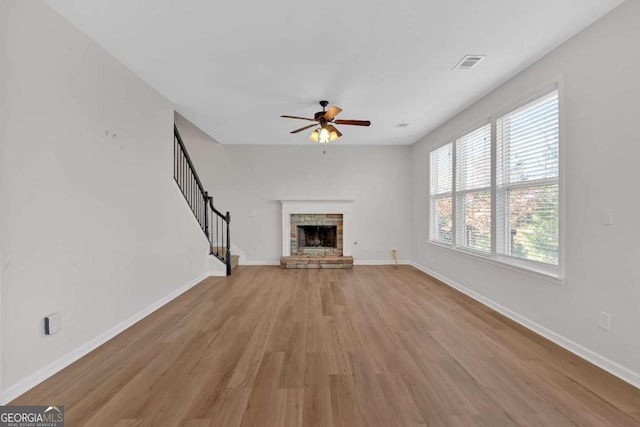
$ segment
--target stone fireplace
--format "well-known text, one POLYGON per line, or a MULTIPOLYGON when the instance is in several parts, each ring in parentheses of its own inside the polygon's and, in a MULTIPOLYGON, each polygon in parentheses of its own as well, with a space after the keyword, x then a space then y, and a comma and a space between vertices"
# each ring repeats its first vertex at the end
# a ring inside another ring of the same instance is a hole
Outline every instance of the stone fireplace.
POLYGON ((304 249, 313 248, 311 249, 319 248, 330 249, 337 248, 337 226, 327 226, 325 225, 319 226, 297 225, 298 233, 298 247, 304 249))
POLYGON ((290 214, 290 255, 330 255, 343 256, 343 214, 290 214))
POLYGON ((352 205, 353 201, 349 200, 282 200, 282 215, 283 249, 281 261, 281 266, 285 268, 350 268, 353 264, 350 241, 351 237, 350 225, 352 205))

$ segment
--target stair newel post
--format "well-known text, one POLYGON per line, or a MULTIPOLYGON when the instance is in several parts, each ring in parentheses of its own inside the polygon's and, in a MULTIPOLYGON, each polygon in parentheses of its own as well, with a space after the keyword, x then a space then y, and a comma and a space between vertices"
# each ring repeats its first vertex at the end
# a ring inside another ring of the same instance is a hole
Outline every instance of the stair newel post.
POLYGON ((230 240, 230 213, 226 211, 226 233, 227 237, 226 246, 226 267, 227 271, 226 273, 227 275, 231 275, 231 263, 230 240))
POLYGON ((208 210, 209 198, 208 193, 206 190, 204 193, 204 219, 205 233, 209 239, 210 241, 209 230, 209 221, 208 210))
POLYGON ((211 227, 210 221, 209 208, 210 202, 212 198, 208 195, 208 191, 204 191, 204 199, 205 229, 205 233, 210 244, 210 254, 213 254, 213 246, 212 239, 210 231, 210 225, 211 227))

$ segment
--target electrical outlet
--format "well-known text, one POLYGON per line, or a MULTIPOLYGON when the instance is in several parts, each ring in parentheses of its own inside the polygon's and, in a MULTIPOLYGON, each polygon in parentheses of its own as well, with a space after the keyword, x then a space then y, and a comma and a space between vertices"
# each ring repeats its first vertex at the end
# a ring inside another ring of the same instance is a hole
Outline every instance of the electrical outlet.
POLYGON ((613 225, 614 221, 614 214, 612 209, 604 209, 602 213, 602 224, 605 225, 613 225))
POLYGON ((45 335, 52 335, 60 331, 61 327, 61 315, 58 313, 52 313, 52 314, 45 316, 45 335))
POLYGON ((602 311, 598 311, 598 326, 602 329, 608 331, 610 330, 610 324, 611 320, 610 318, 610 314, 602 311))
POLYGON ((257 217, 257 212, 255 210, 251 210, 253 211, 250 211, 250 217, 257 217))

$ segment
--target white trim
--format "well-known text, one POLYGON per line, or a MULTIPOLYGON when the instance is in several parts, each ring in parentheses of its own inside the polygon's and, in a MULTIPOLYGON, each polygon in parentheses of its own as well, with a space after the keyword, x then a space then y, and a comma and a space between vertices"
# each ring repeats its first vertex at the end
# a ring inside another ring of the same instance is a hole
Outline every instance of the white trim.
POLYGON ((43 368, 26 377, 4 390, 0 394, 0 405, 5 405, 16 398, 89 353, 135 324, 193 287, 210 275, 206 273, 189 282, 185 285, 160 299, 111 328, 54 361, 43 368))
POLYGON ((558 94, 559 132, 559 174, 558 178, 559 192, 559 206, 558 225, 559 229, 558 240, 558 275, 563 278, 566 273, 565 260, 566 234, 565 225, 567 224, 566 217, 566 198, 567 188, 565 180, 566 151, 565 126, 565 103, 564 76, 560 76, 556 81, 558 94))
POLYGON ((213 271, 208 273, 208 277, 226 277, 226 271, 213 271))
POLYGON ((595 352, 533 321, 466 287, 419 264, 412 262, 412 266, 428 275, 433 277, 503 315, 519 324, 567 350, 576 355, 608 372, 633 386, 640 389, 640 373, 631 370, 595 352))
MULTIPOLYGON (((394 265, 393 260, 354 260, 354 265, 394 265)), ((276 265, 280 265, 280 260, 246 260, 243 265, 253 266, 276 265)), ((408 260, 398 260, 398 265, 413 265, 412 261, 408 260)))
POLYGON ((272 265, 280 265, 280 260, 278 259, 276 260, 244 260, 243 265, 255 266, 272 265))
MULTIPOLYGON (((217 277, 226 276, 226 265, 215 256, 208 254, 207 259, 209 273, 208 274, 209 277, 217 277), (214 259, 221 266, 221 270, 212 270, 209 263, 214 259)), ((172 177, 173 186, 176 190, 181 200, 181 204, 185 207, 188 212, 188 216, 190 217, 193 224, 201 231, 202 229, 194 214, 184 196, 177 182, 172 177)), ((239 263, 244 263, 244 259, 246 259, 246 254, 234 245, 231 243, 231 252, 240 256, 239 263)), ((202 232, 202 236, 206 242, 207 245, 205 249, 208 253, 210 250, 210 243, 206 235, 202 232)))
POLYGON ((532 261, 523 263, 512 257, 508 260, 506 256, 500 255, 493 257, 485 253, 471 251, 467 249, 455 248, 453 246, 435 241, 426 241, 425 243, 441 248, 445 249, 454 253, 469 257, 469 258, 493 265, 505 268, 514 271, 545 280, 554 284, 559 285, 564 284, 566 277, 561 277, 556 275, 556 271, 551 271, 547 270, 542 267, 536 268, 532 261))
POLYGON ((290 243, 291 221, 290 216, 293 214, 343 214, 343 256, 351 256, 351 216, 354 200, 279 200, 282 204, 282 256, 291 256, 290 243))
MULTIPOLYGON (((361 265, 365 266, 369 265, 373 266, 378 265, 395 265, 395 262, 392 260, 355 260, 354 258, 354 265, 361 265)), ((409 260, 398 260, 398 265, 412 265, 412 262, 409 260)))
POLYGON ((226 263, 223 262, 214 255, 209 254, 208 256, 207 254, 208 272, 209 276, 226 276, 226 263), (212 267, 212 263, 214 264, 212 267))
MULTIPOLYGON (((354 265, 394 265, 393 260, 354 260, 354 265)), ((243 265, 253 266, 274 265, 280 265, 280 260, 248 260, 243 263, 243 265)), ((413 265, 412 261, 408 260, 398 260, 398 265, 413 265)))

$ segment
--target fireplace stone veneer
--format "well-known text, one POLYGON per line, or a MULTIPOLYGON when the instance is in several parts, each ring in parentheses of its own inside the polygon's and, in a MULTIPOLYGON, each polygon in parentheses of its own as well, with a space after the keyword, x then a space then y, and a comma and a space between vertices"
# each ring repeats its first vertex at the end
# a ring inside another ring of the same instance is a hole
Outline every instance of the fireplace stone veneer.
POLYGON ((343 256, 343 221, 342 214, 290 214, 290 255, 312 255, 321 256, 326 255, 339 256, 343 256))

